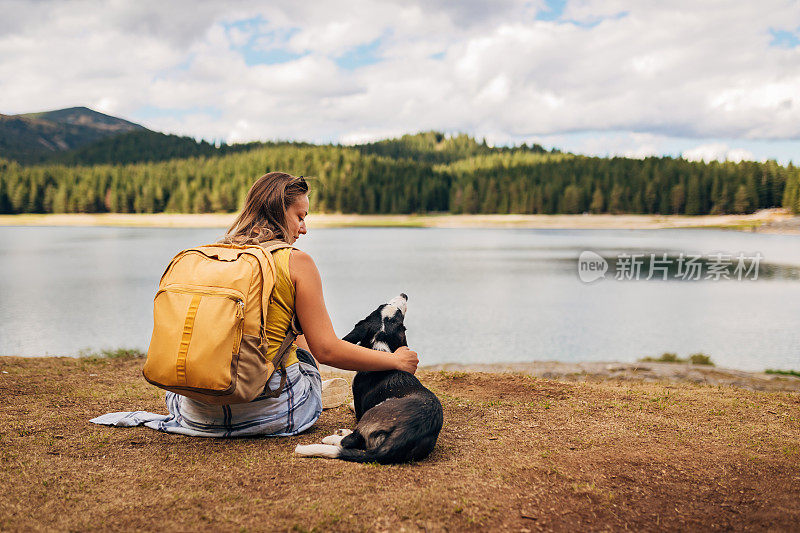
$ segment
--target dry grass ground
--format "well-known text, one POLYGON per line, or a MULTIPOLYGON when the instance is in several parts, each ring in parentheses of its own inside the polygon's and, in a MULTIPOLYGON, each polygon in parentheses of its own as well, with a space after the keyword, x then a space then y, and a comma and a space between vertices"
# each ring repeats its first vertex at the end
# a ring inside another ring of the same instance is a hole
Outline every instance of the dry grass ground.
POLYGON ((686 384, 607 381, 584 383, 560 382, 520 375, 420 371, 419 378, 442 398, 446 422, 435 451, 425 462, 396 466, 358 465, 331 460, 295 458, 291 453, 296 444, 317 442, 338 427, 353 427, 354 417, 345 407, 326 411, 313 429, 294 438, 222 440, 167 435, 145 428, 109 428, 89 424, 88 419, 105 412, 136 409, 164 412, 162 395, 140 377, 141 359, 0 358, 0 467, 1 471, 0 530, 212 530, 216 531, 505 530, 796 530, 800 521, 800 392, 756 392, 733 388, 686 384))

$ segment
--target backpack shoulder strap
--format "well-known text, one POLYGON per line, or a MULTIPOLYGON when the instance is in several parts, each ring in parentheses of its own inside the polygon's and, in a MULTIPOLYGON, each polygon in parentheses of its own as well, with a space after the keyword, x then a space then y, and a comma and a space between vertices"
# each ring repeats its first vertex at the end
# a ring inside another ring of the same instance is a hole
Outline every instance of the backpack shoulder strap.
MULTIPOLYGON (((277 270, 272 253, 280 249, 293 247, 284 241, 276 240, 266 242, 259 245, 252 245, 247 247, 258 260, 261 265, 262 273, 262 283, 266 284, 270 279, 272 284, 269 291, 262 289, 262 310, 263 314, 262 319, 263 328, 262 333, 262 340, 266 341, 266 330, 267 310, 277 279, 277 270)), ((294 328, 294 324, 296 323, 295 316, 293 316, 290 331, 294 328)), ((293 337, 289 345, 294 339, 293 337)))
POLYGON ((265 252, 271 253, 280 249, 285 248, 293 248, 293 246, 281 240, 271 240, 260 244, 259 246, 265 250, 265 252))
POLYGON ((247 253, 257 259, 262 273, 262 328, 261 335, 262 343, 266 341, 266 324, 268 307, 277 278, 277 269, 272 254, 267 252, 260 246, 253 245, 247 247, 247 253))
MULTIPOLYGON (((281 382, 275 390, 270 390, 268 382, 265 386, 263 394, 268 397, 275 397, 279 396, 285 385, 286 379, 286 373, 284 361, 298 335, 303 334, 295 313, 293 314, 287 332, 272 361, 273 368, 281 372, 281 382)), ((293 247, 284 241, 267 241, 260 245, 263 255, 271 261, 273 275, 277 278, 277 272, 272 253, 280 249, 293 247)), ((270 299, 268 299, 263 303, 264 315, 264 324, 266 324, 266 309, 270 299)), ((262 340, 266 340, 266 332, 264 331, 262 340)), ((267 291, 262 291, 265 295, 267 291)))
POLYGON ((281 372, 281 380, 279 386, 274 390, 270 390, 268 381, 265 385, 264 395, 268 397, 278 397, 285 386, 286 378, 286 371, 284 361, 285 357, 290 350, 292 344, 296 339, 298 335, 302 334, 300 327, 295 315, 293 315, 286 335, 272 361, 273 367, 281 372))

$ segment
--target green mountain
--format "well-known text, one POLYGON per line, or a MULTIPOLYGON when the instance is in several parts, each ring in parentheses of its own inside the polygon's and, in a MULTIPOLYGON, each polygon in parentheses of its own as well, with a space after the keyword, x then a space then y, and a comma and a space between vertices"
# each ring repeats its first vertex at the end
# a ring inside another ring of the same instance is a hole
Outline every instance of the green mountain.
POLYGON ((114 134, 140 129, 146 129, 141 126, 132 122, 126 120, 101 113, 85 107, 74 107, 59 110, 18 115, 15 116, 25 118, 42 120, 55 123, 89 127, 95 130, 104 131, 114 134))
POLYGON ((0 115, 0 157, 24 163, 37 163, 46 161, 61 153, 82 147, 102 139, 133 131, 147 131, 142 126, 125 120, 94 111, 85 107, 76 107, 61 110, 15 115, 0 115))
POLYGON ((215 146, 203 140, 152 131, 132 122, 105 114, 83 107, 76 107, 61 110, 17 115, 0 115, 0 158, 27 165, 49 163, 73 165, 120 164, 161 161, 179 158, 219 156, 277 143, 251 143, 215 146))
MULTIPOLYGON (((152 131, 132 122, 94 111, 84 106, 52 111, 14 115, 0 115, 0 158, 26 164, 58 163, 72 165, 121 164, 164 161, 179 158, 220 156, 267 146, 278 146, 290 144, 296 147, 309 146, 303 143, 260 142, 215 146, 205 141, 152 131)), ((350 148, 366 156, 376 156, 427 164, 448 164, 465 159, 507 153, 548 154, 541 145, 514 147, 492 147, 465 134, 447 135, 433 130, 354 146, 350 148)))
POLYGON ((60 154, 52 161, 72 165, 121 164, 160 161, 201 156, 209 157, 253 149, 265 145, 257 142, 229 145, 223 144, 218 147, 204 140, 198 141, 192 138, 162 133, 144 129, 101 139, 83 147, 60 154))
POLYGON ((546 153, 545 149, 539 145, 515 147, 490 147, 484 142, 480 143, 475 139, 465 134, 450 136, 434 131, 412 134, 408 134, 396 139, 390 139, 354 146, 363 154, 368 154, 389 157, 393 159, 407 159, 434 164, 448 164, 461 159, 485 155, 512 152, 546 153))

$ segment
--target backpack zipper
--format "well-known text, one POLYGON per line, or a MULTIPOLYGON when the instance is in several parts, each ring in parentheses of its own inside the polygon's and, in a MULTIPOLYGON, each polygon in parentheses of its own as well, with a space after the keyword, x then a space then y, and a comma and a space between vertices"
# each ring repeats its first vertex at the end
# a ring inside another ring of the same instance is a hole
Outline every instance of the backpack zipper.
POLYGON ((236 315, 238 319, 237 333, 234 339, 234 345, 232 353, 237 355, 239 352, 241 340, 243 336, 243 329, 245 314, 245 306, 243 300, 240 299, 236 301, 236 315))
POLYGON ((235 300, 244 300, 243 295, 237 290, 219 287, 209 288, 199 288, 191 285, 174 283, 167 285, 157 291, 156 296, 161 293, 166 291, 190 294, 198 294, 208 296, 215 296, 219 297, 223 296, 235 300))

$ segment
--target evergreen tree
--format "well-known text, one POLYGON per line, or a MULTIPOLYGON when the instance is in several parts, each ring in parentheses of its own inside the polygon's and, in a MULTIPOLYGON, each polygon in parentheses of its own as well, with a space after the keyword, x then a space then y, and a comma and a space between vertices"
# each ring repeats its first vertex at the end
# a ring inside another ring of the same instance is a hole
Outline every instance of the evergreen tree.
POLYGON ((562 206, 563 204, 562 213, 575 214, 583 212, 583 206, 581 193, 578 187, 574 185, 570 185, 565 188, 564 192, 562 206))
POLYGON ((689 180, 686 197, 685 206, 685 214, 690 215, 699 215, 702 211, 702 196, 700 188, 699 181, 696 177, 692 176, 689 180))
POLYGON ((743 184, 738 187, 734 199, 734 209, 736 213, 746 213, 750 211, 751 205, 750 193, 748 191, 746 186, 743 184))
POLYGON ((619 184, 615 184, 612 189, 609 199, 609 204, 608 211, 613 214, 617 214, 625 212, 623 193, 624 193, 623 189, 619 184))
POLYGON ((670 196, 671 200, 671 213, 676 214, 682 214, 684 211, 684 207, 686 198, 684 185, 682 183, 678 183, 672 187, 670 196))
POLYGON ((604 209, 604 197, 602 192, 599 187, 595 189, 593 194, 592 199, 590 206, 590 212, 595 214, 602 213, 604 209))

